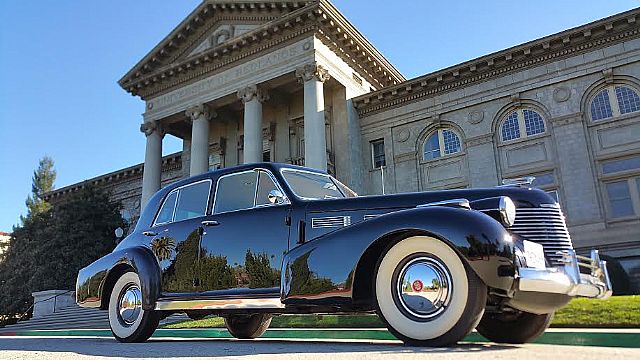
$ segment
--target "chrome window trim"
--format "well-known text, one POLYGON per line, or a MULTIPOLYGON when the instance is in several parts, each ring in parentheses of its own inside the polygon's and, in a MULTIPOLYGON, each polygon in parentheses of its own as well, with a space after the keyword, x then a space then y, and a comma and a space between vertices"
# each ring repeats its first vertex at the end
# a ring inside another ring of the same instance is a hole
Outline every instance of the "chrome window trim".
POLYGON ((210 215, 217 215, 247 210, 257 208, 272 206, 278 206, 291 204, 288 198, 277 180, 270 170, 263 168, 253 168, 255 169, 245 170, 228 174, 221 176, 217 179, 214 194, 214 200, 211 208, 210 215), (253 201, 253 205, 250 207, 220 212, 215 212, 215 208, 218 197, 217 195, 219 190, 220 180, 227 177, 239 175, 252 172, 256 174, 256 178, 253 201), (285 202, 281 204, 268 204, 256 205, 256 201, 258 188, 259 175, 261 171, 266 173, 271 179, 279 190, 284 194, 285 198, 284 197, 285 202))
POLYGON ((193 218, 180 220, 179 222, 205 216, 207 215, 208 205, 211 197, 212 179, 205 179, 182 185, 170 191, 164 199, 162 204, 159 209, 154 219, 152 227, 176 223, 175 218, 175 214, 177 207, 178 202, 180 198, 180 191, 185 188, 188 187, 205 182, 209 182, 209 188, 207 194, 207 198, 205 210, 204 214, 193 218), (157 218, 168 197, 174 192, 178 192, 172 213, 171 220, 167 222, 160 223, 156 223, 157 218))

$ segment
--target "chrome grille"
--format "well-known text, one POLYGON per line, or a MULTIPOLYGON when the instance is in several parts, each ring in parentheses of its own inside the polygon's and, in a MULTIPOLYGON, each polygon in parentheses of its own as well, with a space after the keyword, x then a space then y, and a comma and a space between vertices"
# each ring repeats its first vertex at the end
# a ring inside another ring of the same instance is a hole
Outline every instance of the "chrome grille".
POLYGON ((517 208, 515 222, 510 230, 526 238, 526 239, 543 245, 545 254, 551 265, 558 266, 563 265, 563 253, 573 248, 570 236, 565 222, 565 218, 560 208, 556 205, 544 205, 544 207, 532 208, 517 208))
POLYGON ((351 225, 351 216, 338 216, 336 217, 312 218, 312 228, 324 228, 341 227, 345 227, 351 225))

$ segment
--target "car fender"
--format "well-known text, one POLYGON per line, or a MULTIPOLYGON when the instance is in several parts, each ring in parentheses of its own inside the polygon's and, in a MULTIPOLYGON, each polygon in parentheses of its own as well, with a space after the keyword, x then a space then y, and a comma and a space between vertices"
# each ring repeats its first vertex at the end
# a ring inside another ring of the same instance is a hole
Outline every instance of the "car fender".
POLYGON ((136 246, 117 250, 106 255, 79 271, 76 286, 76 301, 80 306, 106 309, 109 295, 104 293, 106 287, 112 286, 120 275, 129 269, 133 269, 140 278, 143 306, 144 310, 151 310, 155 308, 155 304, 160 294, 161 282, 161 272, 156 258, 149 248, 136 246), (105 302, 103 296, 107 298, 105 302))
POLYGON ((429 206, 398 211, 353 224, 311 240, 293 249, 284 256, 282 276, 282 300, 286 303, 329 305, 348 304, 352 302, 354 281, 360 267, 366 267, 371 271, 363 276, 373 278, 377 262, 386 249, 397 241, 410 236, 427 235, 440 239, 452 247, 469 266, 488 286, 508 290, 513 286, 513 276, 498 275, 499 267, 513 268, 513 244, 509 233, 501 224, 492 218, 477 211, 459 207, 429 206), (378 248, 376 259, 366 259, 367 252, 371 252, 373 248, 378 248))

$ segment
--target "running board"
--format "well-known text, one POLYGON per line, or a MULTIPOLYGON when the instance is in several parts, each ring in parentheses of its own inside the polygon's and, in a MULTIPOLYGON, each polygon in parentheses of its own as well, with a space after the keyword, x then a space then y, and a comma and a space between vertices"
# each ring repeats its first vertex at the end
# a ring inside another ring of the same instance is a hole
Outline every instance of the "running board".
POLYGON ((216 310, 239 309, 282 309, 286 307, 281 301, 279 297, 272 298, 248 298, 242 299, 238 298, 234 299, 210 299, 188 300, 157 300, 155 310, 165 311, 186 310, 216 310))

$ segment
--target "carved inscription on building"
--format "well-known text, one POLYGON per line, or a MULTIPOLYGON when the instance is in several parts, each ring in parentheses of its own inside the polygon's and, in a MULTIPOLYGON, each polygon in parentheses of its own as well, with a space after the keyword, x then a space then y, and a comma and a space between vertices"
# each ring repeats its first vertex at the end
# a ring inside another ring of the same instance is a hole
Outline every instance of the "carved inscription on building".
MULTIPOLYGON (((148 101, 147 106, 148 111, 146 115, 151 115, 162 110, 184 102, 188 99, 204 94, 211 93, 217 93, 229 86, 229 92, 237 91, 237 86, 236 82, 240 79, 253 75, 257 75, 266 70, 269 70, 309 51, 304 49, 306 40, 283 48, 233 68, 224 71, 202 80, 193 83, 148 101)), ((221 97, 227 94, 220 94, 221 97)))

